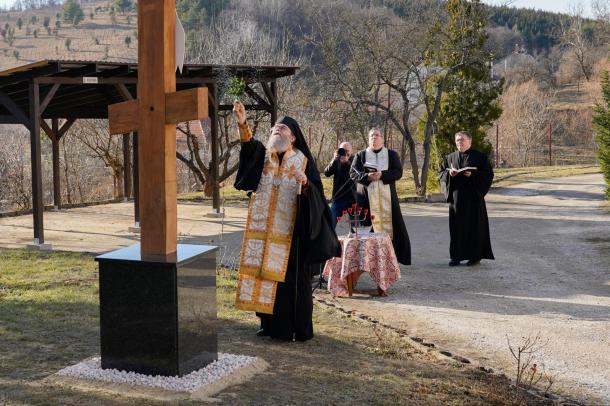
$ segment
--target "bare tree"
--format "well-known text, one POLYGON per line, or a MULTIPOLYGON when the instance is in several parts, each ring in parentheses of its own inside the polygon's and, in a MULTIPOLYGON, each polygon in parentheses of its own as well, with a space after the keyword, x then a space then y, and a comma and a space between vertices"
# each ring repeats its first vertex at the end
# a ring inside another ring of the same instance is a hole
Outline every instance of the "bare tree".
POLYGON ((585 80, 590 81, 593 67, 591 51, 593 47, 591 40, 587 35, 585 31, 584 4, 580 1, 570 4, 569 19, 564 20, 562 24, 562 30, 561 41, 568 49, 572 55, 574 61, 585 80))
POLYGON ((502 96, 503 108, 503 113, 500 119, 499 123, 503 130, 503 147, 500 155, 506 160, 522 166, 530 165, 533 158, 533 153, 541 148, 548 135, 547 131, 553 118, 551 106, 554 95, 551 91, 542 91, 534 80, 528 82, 509 87, 502 96))
POLYGON ((370 126, 382 124, 386 119, 398 130, 408 147, 410 164, 416 190, 419 195, 425 195, 430 161, 430 150, 434 124, 439 112, 442 99, 449 81, 459 70, 476 64, 486 66, 489 62, 489 55, 479 43, 481 35, 471 28, 473 17, 485 22, 481 4, 471 5, 467 2, 459 2, 451 9, 452 15, 450 19, 443 3, 423 3, 419 9, 413 6, 411 15, 401 19, 385 7, 349 8, 339 1, 326 7, 321 7, 313 18, 314 22, 312 31, 307 39, 321 53, 322 67, 318 75, 328 78, 325 83, 330 89, 329 96, 344 113, 343 121, 363 137, 370 126), (423 119, 422 160, 420 169, 416 141, 413 131, 419 119, 423 119))
POLYGON ((409 149, 409 160, 416 187, 419 191, 421 187, 413 127, 417 118, 413 115, 425 102, 425 88, 431 70, 422 64, 423 50, 415 45, 424 42, 426 33, 423 26, 416 21, 400 19, 387 10, 382 8, 352 9, 341 7, 332 10, 332 5, 327 8, 321 8, 313 18, 313 31, 306 40, 318 49, 321 55, 322 64, 317 75, 324 79, 328 97, 342 118, 343 130, 354 132, 365 141, 368 129, 373 126, 380 126, 388 119, 406 141, 409 149))
POLYGON ((111 172, 114 182, 113 193, 114 197, 123 197, 123 189, 122 185, 123 177, 123 161, 122 140, 118 137, 111 137, 108 133, 108 126, 106 120, 78 120, 70 130, 77 140, 87 147, 92 157, 100 159, 111 172))
MULTIPOLYGON (((0 145, 0 209, 5 210, 15 209, 24 210, 31 208, 31 183, 29 151, 29 138, 25 131, 18 130, 7 132, 3 135, 3 141, 0 145)), ((16 126, 11 126, 12 131, 16 126)))

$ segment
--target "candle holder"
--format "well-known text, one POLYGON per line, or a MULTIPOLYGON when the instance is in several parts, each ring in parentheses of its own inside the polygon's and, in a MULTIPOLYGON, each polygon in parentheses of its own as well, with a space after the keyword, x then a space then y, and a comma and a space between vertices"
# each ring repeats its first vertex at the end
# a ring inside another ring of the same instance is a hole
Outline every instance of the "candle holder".
MULTIPOLYGON (((353 237, 358 238, 358 232, 361 221, 365 221, 369 213, 369 209, 361 207, 355 203, 350 207, 343 211, 341 216, 337 216, 337 223, 340 223, 343 219, 343 217, 347 215, 347 221, 350 230, 347 237, 353 237)), ((373 215, 370 216, 373 218, 373 215)))

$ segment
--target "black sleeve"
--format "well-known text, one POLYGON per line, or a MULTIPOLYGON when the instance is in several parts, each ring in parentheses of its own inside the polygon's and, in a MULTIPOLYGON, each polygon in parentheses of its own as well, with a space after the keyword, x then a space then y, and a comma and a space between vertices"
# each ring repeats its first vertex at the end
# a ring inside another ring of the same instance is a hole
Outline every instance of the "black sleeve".
POLYGON ((241 147, 238 168, 234 185, 237 190, 248 191, 253 191, 257 189, 261 177, 264 164, 266 150, 264 145, 259 140, 251 139, 250 141, 241 143, 241 147))
POLYGON ((479 164, 476 171, 473 172, 473 179, 477 193, 480 197, 484 197, 489 191, 491 187, 493 181, 494 175, 493 169, 490 164, 486 154, 481 153, 479 164))
POLYGON ((441 164, 438 175, 439 175, 439 179, 441 191, 444 195, 446 199, 449 199, 450 183, 451 178, 447 169, 449 168, 448 157, 446 157, 441 164))
POLYGON ((393 183, 397 181, 401 178, 403 173, 403 169, 398 154, 394 151, 390 150, 388 151, 389 157, 388 170, 382 171, 381 181, 385 184, 393 183))
POLYGON ((305 250, 305 263, 314 264, 322 263, 331 258, 341 255, 341 247, 336 234, 334 230, 331 226, 330 217, 330 210, 316 184, 310 183, 300 197, 299 205, 300 209, 299 216, 302 227, 300 234, 305 250))
POLYGON ((336 166, 337 160, 338 159, 333 159, 324 170, 324 174, 327 178, 336 174, 336 170, 337 164, 336 166))
POLYGON ((354 182, 359 183, 365 186, 367 186, 372 182, 368 179, 368 175, 365 170, 364 165, 363 158, 364 154, 358 153, 354 159, 350 168, 350 177, 354 182))

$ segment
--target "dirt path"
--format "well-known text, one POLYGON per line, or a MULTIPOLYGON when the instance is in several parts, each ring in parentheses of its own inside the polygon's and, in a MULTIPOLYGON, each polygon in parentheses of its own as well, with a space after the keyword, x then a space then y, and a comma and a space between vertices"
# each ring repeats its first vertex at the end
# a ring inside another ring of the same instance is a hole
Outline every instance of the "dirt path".
MULTIPOLYGON (((365 295, 340 300, 343 304, 405 328, 411 333, 425 338, 457 354, 473 358, 512 377, 514 373, 506 337, 510 337, 512 343, 519 343, 522 337, 540 335, 548 344, 538 356, 539 363, 557 377, 556 389, 591 403, 610 404, 610 210, 603 208, 603 181, 600 174, 526 183, 492 191, 487 199, 495 261, 484 261, 480 267, 448 267, 448 225, 446 205, 408 205, 403 208, 412 242, 413 266, 402 268, 402 279, 391 289, 389 297, 372 299, 365 295)), ((369 278, 363 277, 358 288, 374 288, 369 278)))

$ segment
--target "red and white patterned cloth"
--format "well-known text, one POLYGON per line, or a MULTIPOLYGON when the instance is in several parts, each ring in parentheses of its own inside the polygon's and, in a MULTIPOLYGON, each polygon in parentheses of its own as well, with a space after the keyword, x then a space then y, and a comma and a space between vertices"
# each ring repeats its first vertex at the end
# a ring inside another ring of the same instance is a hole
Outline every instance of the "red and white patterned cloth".
POLYGON ((372 233, 367 235, 361 235, 357 237, 339 237, 342 247, 342 257, 335 257, 328 260, 325 265, 323 275, 328 279, 328 290, 336 297, 344 297, 349 296, 347 277, 352 274, 354 286, 359 276, 364 272, 368 272, 381 290, 387 291, 393 283, 400 278, 400 268, 395 255, 391 240, 386 233, 372 233))

